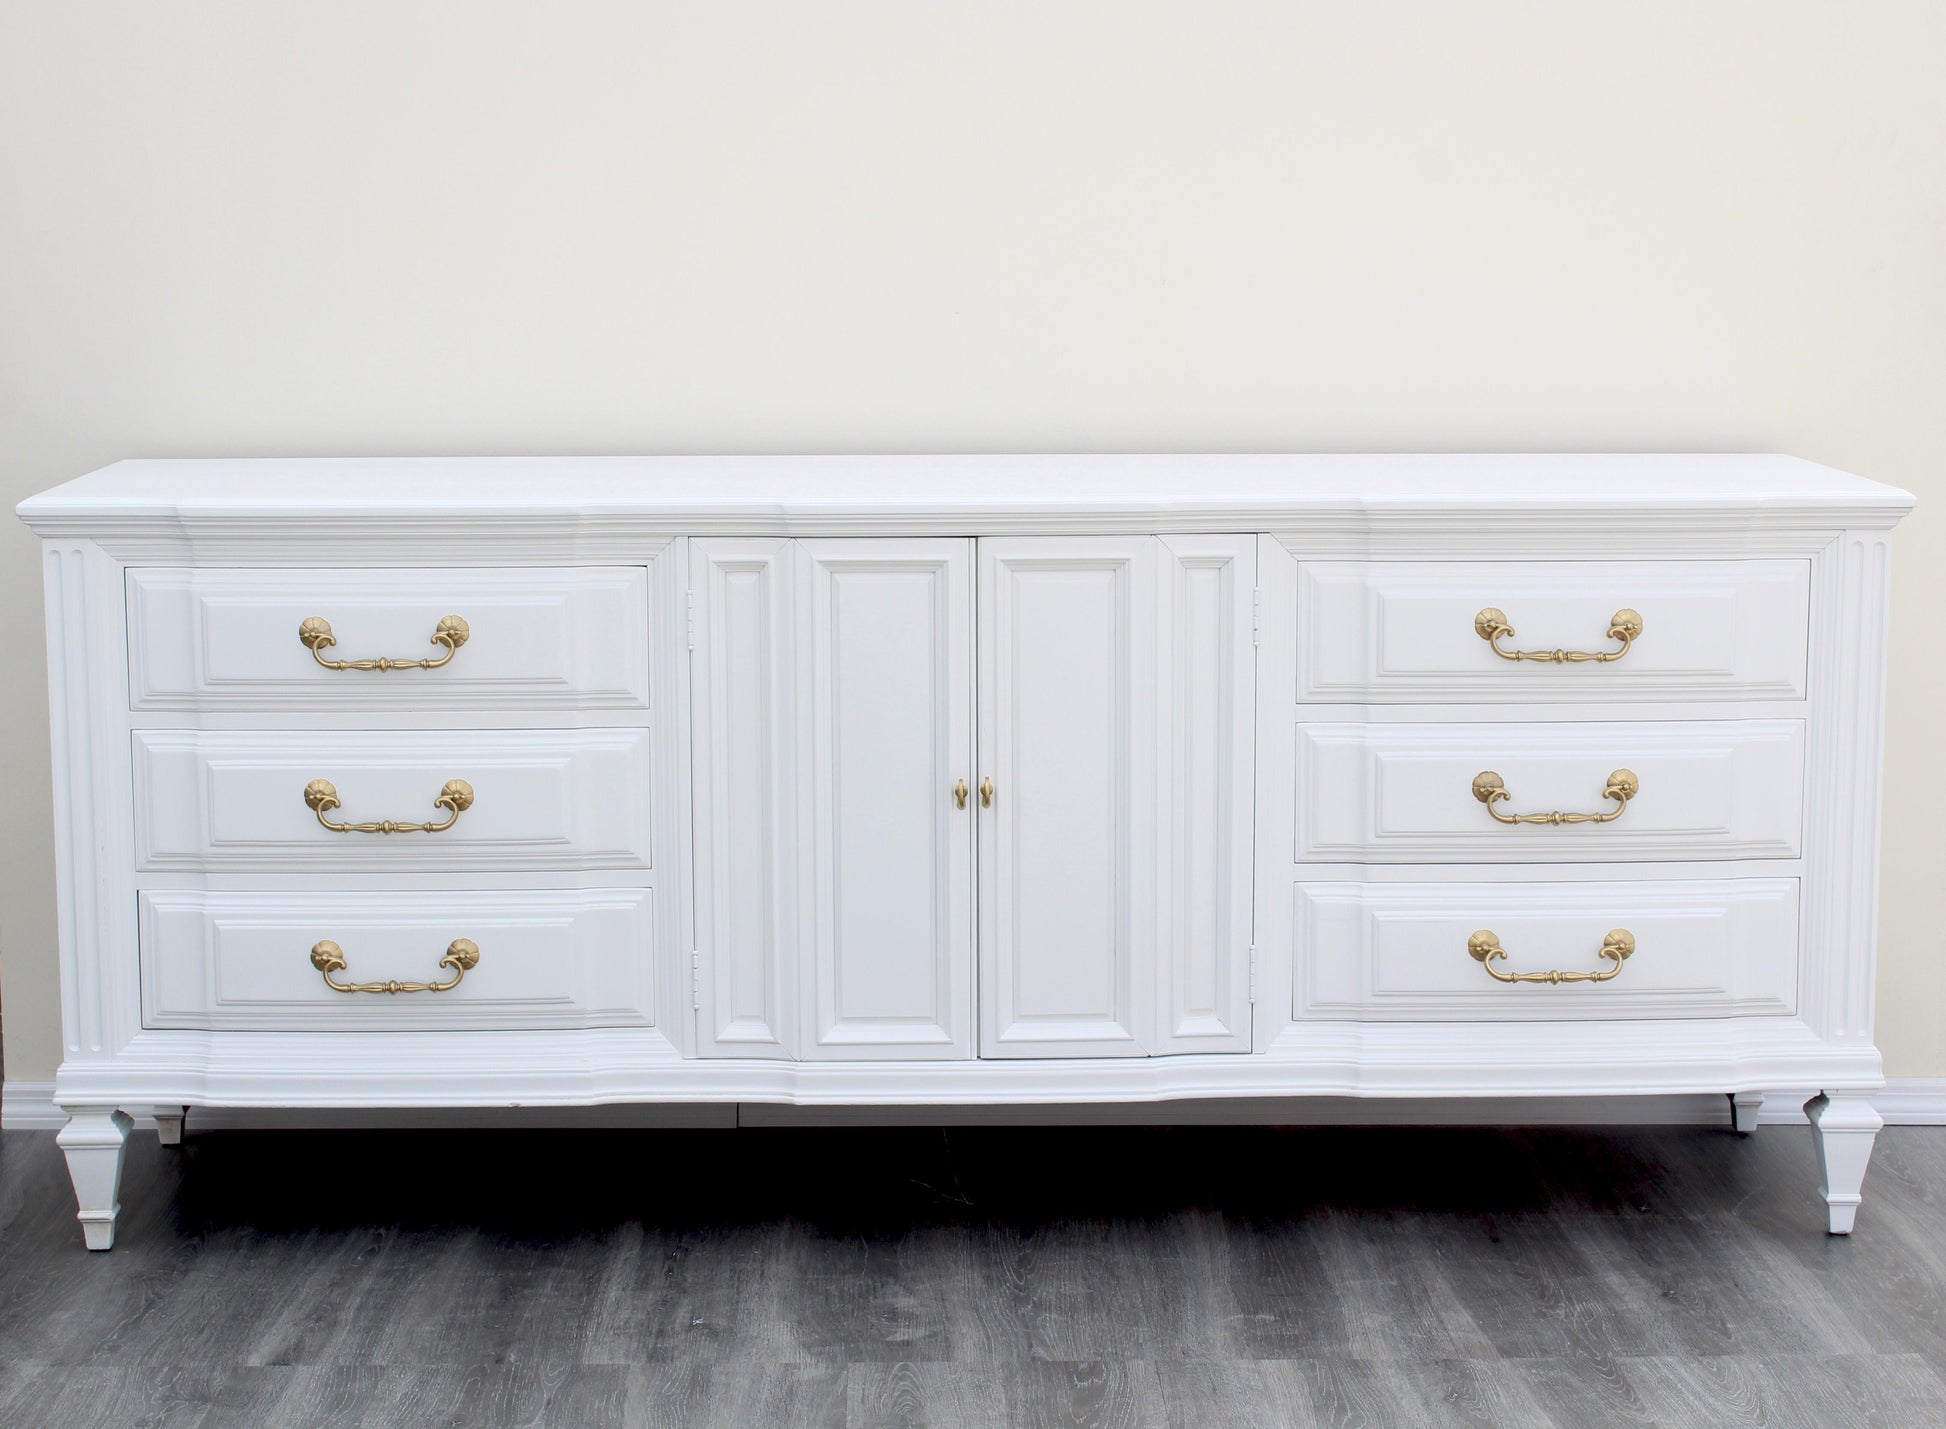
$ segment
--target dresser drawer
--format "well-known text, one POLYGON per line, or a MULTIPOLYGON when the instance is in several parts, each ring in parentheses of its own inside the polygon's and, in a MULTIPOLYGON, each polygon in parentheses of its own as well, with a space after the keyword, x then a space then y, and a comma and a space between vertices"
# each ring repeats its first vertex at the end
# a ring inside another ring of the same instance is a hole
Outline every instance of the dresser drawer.
POLYGON ((416 893, 151 891, 140 895, 139 917, 145 1026, 222 1030, 415 1030, 649 1025, 655 1021, 653 926, 646 889, 557 891, 449 891, 416 893), (327 984, 327 975, 338 985, 451 983, 439 991, 342 992, 327 984))
POLYGON ((650 744, 646 728, 558 731, 238 731, 142 730, 133 735, 138 867, 150 870, 261 871, 603 869, 640 869, 651 865, 650 744), (323 823, 404 826, 396 831, 333 831, 323 823))
POLYGON ((126 573, 131 703, 136 710, 248 710, 647 709, 649 702, 650 598, 645 567, 563 569, 195 569, 135 568, 126 573), (320 662, 406 661, 404 668, 333 669, 320 662))
POLYGON ((1298 725, 1296 856, 1299 861, 1566 861, 1794 857, 1801 851, 1804 725, 1795 719, 1695 722, 1476 724, 1359 723, 1298 725))
POLYGON ((1756 560, 1721 562, 1312 562, 1299 567, 1298 699, 1302 702, 1435 701, 1493 702, 1710 700, 1793 700, 1805 697, 1810 574, 1805 561, 1756 560), (1505 655, 1608 655, 1607 660, 1508 659, 1505 655), (1631 640, 1608 632, 1637 629, 1631 640))
POLYGON ((1636 882, 1507 883, 1321 883, 1296 886, 1296 1012, 1299 1017, 1426 1020, 1630 1019, 1791 1013, 1796 1008, 1798 887, 1796 879, 1672 880, 1636 882), (1608 974, 1602 981, 1499 981, 1502 976, 1608 974), (1625 946, 1634 941, 1625 958, 1604 956, 1604 946, 1625 946))

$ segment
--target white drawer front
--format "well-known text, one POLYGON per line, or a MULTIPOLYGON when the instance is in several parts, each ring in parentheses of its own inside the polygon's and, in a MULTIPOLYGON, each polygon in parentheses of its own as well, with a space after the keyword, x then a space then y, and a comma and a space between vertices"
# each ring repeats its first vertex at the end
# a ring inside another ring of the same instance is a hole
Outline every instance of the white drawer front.
POLYGON ((1299 1017, 1425 1020, 1631 1019, 1792 1013, 1796 1004, 1798 888, 1795 878, 1582 883, 1326 883, 1297 885, 1295 1011, 1299 1017), (1615 976, 1602 982, 1500 982, 1469 950, 1469 939, 1484 929, 1507 954, 1489 964, 1504 973, 1607 972, 1615 963, 1600 954, 1608 933, 1620 929, 1634 937, 1634 949, 1615 976))
POLYGON ((1305 702, 1414 701, 1520 702, 1703 699, 1800 699, 1805 693, 1810 573, 1804 560, 1757 560, 1721 562, 1312 562, 1299 568, 1298 700, 1305 702), (1478 631, 1475 620, 1483 609, 1499 609, 1515 633, 1498 641, 1506 652, 1611 653, 1624 646, 1607 635, 1617 611, 1636 611, 1642 629, 1620 658, 1604 662, 1513 661, 1500 657, 1478 631))
POLYGON ((138 866, 144 870, 388 870, 645 869, 651 863, 650 746, 646 728, 559 731, 138 731, 133 735, 138 866), (334 832, 324 827, 305 796, 313 780, 330 781, 340 804, 323 812, 332 822, 444 823, 454 811, 435 804, 449 780, 471 785, 473 801, 440 832, 334 832))
POLYGON ((1296 859, 1303 861, 1567 861, 1795 857, 1801 844, 1804 730, 1799 720, 1697 722, 1497 724, 1298 724, 1296 859), (1499 816, 1613 814, 1606 822, 1500 823, 1499 816), (1487 804, 1475 794, 1475 780, 1483 774, 1497 775, 1507 797, 1487 804), (1606 796, 1614 773, 1633 774, 1636 792, 1624 802, 1606 796))
POLYGON ((227 1030, 410 1030, 651 1025, 655 1021, 653 924, 649 891, 648 890, 230 893, 157 890, 140 896, 144 1021, 149 1027, 227 1030), (452 987, 439 992, 345 993, 330 988, 310 955, 320 940, 336 943, 346 965, 331 974, 337 983, 449 981, 455 969, 439 965, 454 939, 474 943, 479 959, 452 987))
POLYGON ((647 709, 649 702, 650 585, 644 567, 572 569, 131 569, 127 577, 131 702, 136 710, 246 710, 647 709), (431 637, 448 615, 466 621, 467 638, 438 669, 328 670, 319 660, 440 660, 448 651, 431 637), (300 626, 311 617, 328 621, 335 643, 314 653, 300 637, 300 626))

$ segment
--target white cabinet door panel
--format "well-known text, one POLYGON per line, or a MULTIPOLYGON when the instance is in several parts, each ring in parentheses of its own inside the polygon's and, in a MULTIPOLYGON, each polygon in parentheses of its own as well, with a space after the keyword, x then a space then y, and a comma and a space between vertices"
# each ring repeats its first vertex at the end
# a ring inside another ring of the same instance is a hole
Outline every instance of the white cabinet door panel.
POLYGON ((1255 537, 1225 536, 1171 536, 1161 539, 1158 629, 1162 643, 1158 667, 1163 689, 1156 706, 1162 767, 1156 816, 1160 839, 1157 918, 1160 985, 1152 1053, 1247 1051, 1251 1045, 1249 962, 1251 935, 1254 768, 1254 652, 1251 610, 1255 576, 1255 537))
POLYGON ((799 859, 810 854, 799 815, 800 732, 795 703, 797 647, 791 541, 714 538, 690 542, 692 621, 692 814, 695 879, 697 1051, 704 1056, 795 1057, 798 1045, 799 859))
POLYGON ((1794 879, 1673 880, 1588 883, 1321 883, 1296 885, 1296 1014, 1300 1017, 1425 1020, 1530 1020, 1719 1017, 1736 1014, 1788 1014, 1795 1009, 1798 962, 1798 882, 1794 879), (1616 963, 1600 953, 1611 930, 1620 929, 1635 939, 1617 974, 1601 982, 1502 982, 1469 949, 1469 938, 1488 931, 1506 953, 1490 965, 1505 974, 1608 972, 1616 963))
POLYGON ((1803 723, 1794 719, 1690 722, 1483 724, 1298 724, 1296 857, 1300 861, 1509 861, 1538 862, 1795 857, 1799 852, 1804 766, 1803 723), (1503 814, 1616 814, 1618 802, 1605 796, 1615 772, 1635 775, 1636 792, 1615 817, 1604 823, 1500 824, 1473 791, 1477 775, 1499 775, 1506 797, 1491 806, 1503 814))
POLYGON ((1299 702, 1798 700, 1806 694, 1810 569, 1802 560, 1735 561, 1303 562, 1299 575, 1297 661, 1299 702), (1515 633, 1499 641, 1510 652, 1613 652, 1621 645, 1605 635, 1616 612, 1631 608, 1641 617, 1641 632, 1621 658, 1606 662, 1553 663, 1503 660, 1478 633, 1475 618, 1486 608, 1499 609, 1515 633))
POLYGON ((808 610, 809 702, 814 879, 803 1056, 825 1058, 970 1057, 972 1048, 972 806, 957 807, 952 786, 972 782, 972 568, 967 540, 811 540, 798 545, 808 610))
POLYGON ((1148 537, 1045 537, 980 541, 981 773, 994 784, 993 804, 981 810, 980 936, 983 1056, 1144 1055, 1155 992, 1156 627, 1157 543, 1148 537))

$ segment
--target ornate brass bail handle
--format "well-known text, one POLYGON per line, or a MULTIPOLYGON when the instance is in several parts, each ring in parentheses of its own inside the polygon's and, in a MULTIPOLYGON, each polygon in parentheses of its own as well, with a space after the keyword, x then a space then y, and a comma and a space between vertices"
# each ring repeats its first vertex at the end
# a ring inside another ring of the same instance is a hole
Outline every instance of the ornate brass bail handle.
POLYGON ((447 817, 441 822, 410 823, 387 820, 368 822, 335 822, 326 817, 328 812, 342 806, 334 785, 327 779, 315 779, 305 786, 304 801, 325 828, 335 832, 391 834, 405 832, 435 833, 451 828, 461 813, 472 806, 475 796, 473 788, 466 780, 458 779, 447 781, 433 805, 447 811, 447 817))
POLYGON ((1495 960, 1503 960, 1508 956, 1496 935, 1490 930, 1478 930, 1469 937, 1467 945, 1469 954, 1482 964, 1488 974, 1496 980, 1505 983, 1542 983, 1550 985, 1585 982, 1598 983, 1615 978, 1635 949, 1635 938, 1627 929, 1614 929, 1607 934, 1597 955, 1613 964, 1609 968, 1588 972, 1564 972, 1556 970, 1530 973, 1507 973, 1493 967, 1495 960))
POLYGON ((311 948, 310 960, 322 975, 327 986, 342 993, 375 993, 392 994, 446 991, 458 986, 466 972, 478 965, 480 954, 477 945, 469 939, 457 938, 451 942, 439 966, 451 969, 453 974, 449 980, 428 982, 389 980, 381 982, 347 983, 335 981, 332 974, 346 970, 347 962, 341 947, 332 940, 321 940, 311 948))
POLYGON ((1511 798, 1501 777, 1494 771, 1482 771, 1473 779, 1472 792, 1497 822, 1509 825, 1524 824, 1559 825, 1609 822, 1619 818, 1639 791, 1639 780, 1631 770, 1617 769, 1610 774, 1602 797, 1615 803, 1615 809, 1599 813, 1570 813, 1558 812, 1519 814, 1503 813, 1495 806, 1511 798))
POLYGON ((299 633, 300 639, 321 666, 334 670, 368 670, 385 671, 410 668, 435 669, 448 664, 470 635, 468 623, 460 616, 450 615, 440 619, 430 642, 445 647, 445 653, 437 658, 337 660, 326 659, 322 652, 337 644, 329 621, 321 617, 310 617, 301 622, 299 633))
POLYGON ((1503 611, 1489 607, 1478 612, 1475 619, 1476 633, 1490 645, 1496 655, 1511 662, 1528 661, 1546 663, 1607 663, 1623 658, 1643 631, 1643 620, 1639 613, 1627 607, 1616 611, 1606 632, 1608 639, 1620 641, 1620 648, 1612 651, 1590 652, 1557 649, 1550 651, 1520 651, 1504 649, 1499 643, 1501 637, 1511 637, 1515 633, 1503 611))

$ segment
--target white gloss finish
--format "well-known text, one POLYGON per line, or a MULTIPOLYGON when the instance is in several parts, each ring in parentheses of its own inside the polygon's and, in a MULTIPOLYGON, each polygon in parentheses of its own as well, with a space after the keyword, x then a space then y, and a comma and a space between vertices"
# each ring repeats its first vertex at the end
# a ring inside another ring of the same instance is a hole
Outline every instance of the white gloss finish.
POLYGON ((989 1057, 1144 1055, 1154 1006, 1156 847, 1157 692, 1155 662, 1156 541, 1149 536, 991 538, 980 547, 981 778, 993 782, 993 805, 981 810, 981 1053, 989 1057))
POLYGON ((413 460, 123 463, 21 505, 44 539, 65 1054, 54 1089, 90 1245, 111 1239, 124 1107, 337 1111, 647 1104, 947 1107, 1348 1097, 1487 1098, 1733 1095, 1740 1126, 1763 1089, 1814 1088, 1832 1228, 1856 1209, 1884 1075, 1870 1033, 1889 538, 1907 495, 1788 457, 1098 457, 413 460), (483 961, 452 994, 346 995, 323 989, 307 950, 321 936, 345 946, 351 978, 425 977, 453 936, 474 937, 483 961), (439 615, 465 615, 473 638, 442 671, 329 672, 308 664, 294 622, 330 618, 346 657, 419 655, 439 615), (1469 794, 1473 773, 1499 771, 1518 810, 1594 809, 1611 768, 1634 768, 1644 787, 1622 819, 1602 827, 1500 827, 1469 794), (1518 969, 1586 967, 1613 926, 1639 939, 1620 977, 1597 985, 1498 985, 1465 952, 1468 931, 1494 928, 1518 969), (445 779, 471 781, 477 802, 446 834, 328 834, 301 801, 312 777, 337 783, 347 819, 426 819, 445 779), (1520 648, 1599 648, 1615 608, 1642 613, 1636 646, 1610 664, 1509 664, 1472 631, 1481 605, 1505 610, 1520 648))
POLYGON ((412 731, 330 730, 142 730, 133 735, 138 870, 143 873, 183 870, 284 872, 293 876, 346 871, 573 869, 645 869, 653 862, 651 736, 647 729, 624 727, 580 730, 412 731), (449 780, 464 779, 474 789, 474 801, 446 828, 432 832, 368 833, 327 829, 304 799, 308 783, 321 777, 333 783, 342 804, 324 815, 334 822, 444 823, 449 812, 434 803, 449 780))
POLYGON ((1876 1134, 1884 1122, 1867 1095, 1823 1093, 1806 1103, 1805 1112, 1816 1134, 1821 1190, 1828 1208, 1828 1233, 1844 1236, 1852 1233, 1862 1199, 1861 1188, 1876 1134))
POLYGON ((797 639, 809 649, 808 699, 797 715, 810 726, 811 887, 807 895, 809 968, 801 1054, 814 1059, 973 1056, 973 795, 962 809, 950 793, 957 782, 973 783, 972 543, 960 538, 886 540, 797 542, 803 620, 797 639))
POLYGON ((1806 561, 1677 562, 1615 559, 1599 562, 1424 561, 1389 563, 1316 562, 1306 565, 1300 582, 1299 699, 1309 702, 1565 700, 1612 704, 1661 699, 1791 699, 1803 696, 1810 575, 1806 561), (1606 633, 1617 610, 1634 609, 1644 618, 1643 636, 1622 660, 1605 663, 1512 662, 1497 655, 1473 628, 1482 608, 1500 609, 1516 633, 1499 641, 1509 651, 1611 652, 1620 647, 1606 633))
POLYGON ((370 712, 380 710, 646 711, 649 705, 649 585, 645 567, 518 569, 192 568, 131 568, 127 584, 131 702, 139 710, 370 712), (441 658, 446 650, 430 640, 440 620, 451 614, 467 620, 470 637, 439 670, 327 670, 297 636, 300 623, 312 616, 328 619, 337 643, 319 652, 326 660, 441 658))
POLYGON ((1801 841, 1804 733, 1802 720, 1722 720, 1705 722, 1427 723, 1299 724, 1299 860, 1323 862, 1455 862, 1476 861, 1564 862, 1797 857, 1801 841), (1498 773, 1510 798, 1493 806, 1505 815, 1557 812, 1613 814, 1618 804, 1603 797, 1609 775, 1620 768, 1637 775, 1639 790, 1616 819, 1601 824, 1501 824, 1472 792, 1477 773, 1498 773))
POLYGON ((655 1022, 655 948, 651 897, 645 889, 431 890, 407 893, 315 889, 266 893, 157 890, 140 894, 145 1022, 153 1028, 431 1031, 651 1025, 655 1022), (397 995, 340 993, 328 987, 308 956, 316 941, 337 942, 349 965, 333 975, 340 983, 449 980, 454 972, 438 964, 456 937, 476 943, 480 961, 449 991, 397 995))
POLYGON ((1634 1019, 1789 1014, 1797 989, 1797 879, 1768 878, 1522 883, 1510 869, 1498 879, 1448 883, 1408 881, 1297 884, 1298 1013, 1299 1018, 1353 1018, 1508 1020, 1634 1019), (1493 966, 1504 973, 1608 971, 1613 963, 1598 956, 1607 932, 1623 927, 1636 938, 1636 948, 1617 977, 1601 983, 1509 984, 1496 981, 1466 950, 1475 930, 1492 930, 1508 953, 1493 966))
POLYGON ((65 1156, 76 1196, 86 1249, 103 1252, 112 1248, 119 1205, 118 1193, 127 1137, 132 1127, 132 1118, 112 1105, 82 1105, 62 1103, 69 1118, 55 1138, 65 1156))

